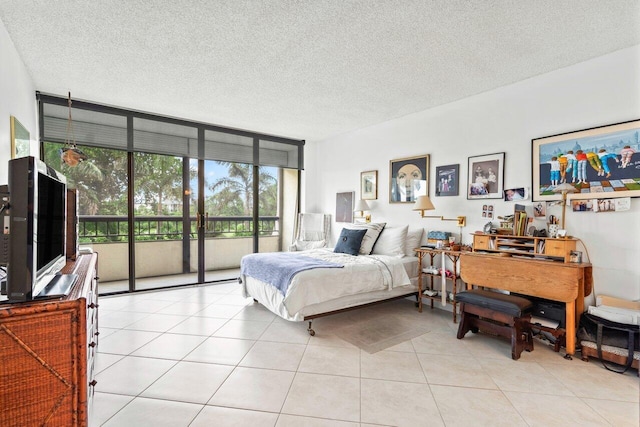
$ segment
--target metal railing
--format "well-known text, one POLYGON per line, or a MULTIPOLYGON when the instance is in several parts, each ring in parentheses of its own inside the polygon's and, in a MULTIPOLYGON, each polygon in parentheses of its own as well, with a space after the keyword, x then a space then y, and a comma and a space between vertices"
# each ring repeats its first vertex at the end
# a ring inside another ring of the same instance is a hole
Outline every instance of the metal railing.
MULTIPOLYGON (((103 215, 93 215, 91 216, 79 216, 78 236, 80 243, 103 243, 128 241, 129 224, 127 216, 103 215)), ((178 216, 135 216, 133 222, 135 240, 180 240, 183 236, 183 218, 178 216)), ((236 238, 254 236, 253 217, 242 216, 240 217, 209 217, 205 219, 205 236, 209 238, 236 238)), ((272 236, 279 235, 279 216, 263 216, 258 219, 258 236, 272 236)), ((189 239, 197 239, 197 220, 194 216, 187 219, 188 228, 189 239)))

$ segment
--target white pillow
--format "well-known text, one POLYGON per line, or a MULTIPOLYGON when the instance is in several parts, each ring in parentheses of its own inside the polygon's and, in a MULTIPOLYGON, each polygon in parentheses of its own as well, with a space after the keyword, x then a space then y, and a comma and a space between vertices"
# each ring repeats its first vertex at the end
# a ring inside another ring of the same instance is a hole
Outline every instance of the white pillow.
POLYGON ((373 249, 373 254, 395 256, 401 258, 405 256, 405 250, 408 227, 408 226, 389 228, 385 228, 380 235, 373 249))
POLYGON ((368 223, 364 224, 346 224, 343 228, 359 230, 363 229, 367 230, 365 235, 362 240, 360 248, 359 254, 366 255, 370 255, 375 244, 384 228, 385 228, 386 223, 368 223))
POLYGON ((424 230, 422 227, 418 229, 409 229, 407 233, 405 251, 405 256, 416 256, 414 249, 419 248, 421 244, 422 239, 424 230))

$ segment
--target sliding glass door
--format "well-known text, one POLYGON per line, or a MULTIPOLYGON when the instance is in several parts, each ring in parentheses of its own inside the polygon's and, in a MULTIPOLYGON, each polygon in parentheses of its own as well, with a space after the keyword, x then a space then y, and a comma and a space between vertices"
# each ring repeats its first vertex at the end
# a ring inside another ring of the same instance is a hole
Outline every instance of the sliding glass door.
POLYGON ((239 277, 239 271, 240 259, 245 255, 253 252, 252 199, 252 188, 253 176, 251 164, 228 162, 216 160, 203 160, 204 170, 203 235, 202 248, 204 255, 203 263, 204 281, 210 281, 221 280, 239 277))
POLYGON ((79 234, 81 246, 100 253, 100 294, 122 292, 227 280, 239 277, 240 258, 250 253, 287 250, 299 202, 299 180, 304 142, 110 107, 74 100, 72 136, 69 132, 69 109, 65 98, 39 94, 41 154, 46 162, 69 177, 79 196, 79 234), (59 150, 69 144, 69 136, 88 157, 75 168, 61 163, 59 150))

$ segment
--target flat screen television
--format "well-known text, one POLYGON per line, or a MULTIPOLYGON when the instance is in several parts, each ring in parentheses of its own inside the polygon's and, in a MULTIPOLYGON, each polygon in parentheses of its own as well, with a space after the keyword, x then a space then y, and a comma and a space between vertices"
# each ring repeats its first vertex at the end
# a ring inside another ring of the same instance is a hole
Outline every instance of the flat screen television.
POLYGON ((66 177, 32 156, 9 160, 8 176, 9 202, 9 252, 7 268, 7 296, 10 301, 27 301, 42 297, 66 294, 72 284, 74 277, 58 274, 66 263, 66 177))

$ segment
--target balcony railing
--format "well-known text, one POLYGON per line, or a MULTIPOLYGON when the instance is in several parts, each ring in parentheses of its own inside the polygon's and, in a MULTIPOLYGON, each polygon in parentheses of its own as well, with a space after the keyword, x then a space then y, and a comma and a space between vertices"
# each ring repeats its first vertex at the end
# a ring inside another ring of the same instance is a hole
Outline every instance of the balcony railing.
MULTIPOLYGON (((102 243, 127 241, 129 228, 127 216, 94 215, 92 216, 79 216, 79 243, 102 243)), ((176 216, 135 216, 133 223, 135 240, 179 240, 183 238, 183 218, 176 216)), ((253 222, 252 217, 242 216, 244 217, 209 217, 205 219, 205 235, 209 238, 235 238, 246 237, 254 235, 253 222)), ((258 218, 258 236, 279 236, 279 216, 263 216, 258 218)), ((197 222, 196 217, 190 217, 187 222, 189 228, 187 232, 191 240, 197 238, 197 222)))

